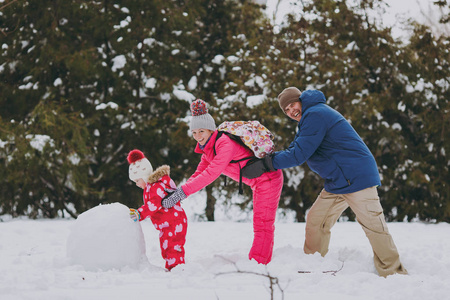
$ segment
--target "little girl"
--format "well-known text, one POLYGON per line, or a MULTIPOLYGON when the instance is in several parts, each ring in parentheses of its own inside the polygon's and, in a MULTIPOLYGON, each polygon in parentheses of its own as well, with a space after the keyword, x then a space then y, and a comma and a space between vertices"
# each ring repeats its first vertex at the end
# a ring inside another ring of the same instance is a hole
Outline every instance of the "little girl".
POLYGON ((161 201, 167 194, 167 190, 173 190, 177 187, 174 182, 170 177, 170 167, 166 165, 161 166, 154 171, 149 161, 140 150, 135 150, 130 151, 127 158, 129 165, 129 178, 136 183, 136 185, 144 190, 143 195, 144 204, 138 210, 130 209, 130 215, 132 219, 142 221, 149 216, 156 229, 160 231, 160 241, 161 253, 166 262, 165 267, 169 271, 176 266, 185 263, 185 252, 184 247, 187 228, 187 217, 179 202, 171 208, 162 208, 161 201))
MULTIPOLYGON (((238 182, 240 178, 240 169, 245 166, 248 160, 235 163, 230 161, 238 161, 243 158, 254 156, 253 152, 248 148, 234 141, 224 134, 217 138, 218 132, 215 125, 215 121, 209 113, 203 100, 198 99, 191 104, 192 117, 190 128, 194 138, 198 143, 195 149, 196 153, 202 154, 200 162, 196 170, 186 183, 164 199, 162 205, 166 207, 171 207, 180 201, 202 189, 211 183, 223 174, 238 182), (216 151, 214 154, 214 146, 216 151)), ((281 170, 267 172, 256 178, 252 179, 242 178, 242 182, 250 186, 253 192, 253 220, 254 238, 252 247, 249 253, 249 259, 255 259, 258 263, 267 264, 271 261, 274 241, 274 223, 283 184, 283 176, 281 170)))

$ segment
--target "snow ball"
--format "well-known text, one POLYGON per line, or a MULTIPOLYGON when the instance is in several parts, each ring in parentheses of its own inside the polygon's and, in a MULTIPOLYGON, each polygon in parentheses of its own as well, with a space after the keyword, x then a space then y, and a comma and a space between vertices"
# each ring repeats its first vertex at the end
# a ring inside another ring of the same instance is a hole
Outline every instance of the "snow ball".
POLYGON ((70 232, 67 242, 67 256, 73 264, 78 264, 83 266, 87 270, 100 270, 119 269, 126 266, 136 267, 142 262, 147 260, 144 237, 140 223, 132 220, 129 215, 129 208, 123 204, 117 203, 101 205, 95 207, 79 215, 70 232))

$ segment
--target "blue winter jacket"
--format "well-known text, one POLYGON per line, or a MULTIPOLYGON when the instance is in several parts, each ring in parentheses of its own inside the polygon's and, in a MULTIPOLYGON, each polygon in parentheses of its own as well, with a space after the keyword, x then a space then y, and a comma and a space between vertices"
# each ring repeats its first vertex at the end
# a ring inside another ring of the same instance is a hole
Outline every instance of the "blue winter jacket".
POLYGON ((338 194, 352 193, 370 187, 381 185, 380 178, 375 159, 366 145, 347 120, 338 112, 325 104, 326 100, 324 94, 317 90, 306 90, 299 96, 302 104, 302 117, 298 125, 298 130, 294 140, 286 150, 276 152, 273 158, 273 165, 277 170, 301 165, 306 161, 311 170, 320 175, 325 181, 324 187, 327 192, 338 194))

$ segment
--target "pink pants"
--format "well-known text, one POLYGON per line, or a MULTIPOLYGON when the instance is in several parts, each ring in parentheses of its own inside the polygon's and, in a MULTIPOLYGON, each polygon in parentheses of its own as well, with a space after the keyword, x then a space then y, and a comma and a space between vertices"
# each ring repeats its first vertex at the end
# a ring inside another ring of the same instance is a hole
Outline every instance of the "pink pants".
POLYGON ((255 259, 258 263, 267 264, 271 261, 274 242, 275 219, 278 206, 283 185, 283 174, 281 170, 276 170, 278 171, 265 173, 261 176, 257 178, 255 184, 252 185, 253 195, 253 220, 254 238, 252 247, 249 253, 249 259, 255 259))

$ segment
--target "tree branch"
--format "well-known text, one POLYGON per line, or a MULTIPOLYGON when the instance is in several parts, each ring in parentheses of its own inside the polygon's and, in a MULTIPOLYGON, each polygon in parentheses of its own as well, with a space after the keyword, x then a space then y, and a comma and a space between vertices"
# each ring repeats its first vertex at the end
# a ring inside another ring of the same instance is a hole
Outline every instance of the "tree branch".
POLYGON ((19 1, 17 0, 12 0, 12 1, 8 3, 1 7, 0 6, 0 10, 1 10, 6 7, 14 3, 15 2, 19 1))
MULTIPOLYGON (((343 261, 342 264, 342 265, 340 269, 336 270, 331 270, 323 271, 321 272, 325 274, 329 273, 333 276, 337 275, 335 274, 337 273, 343 269, 344 263, 343 261)), ((298 271, 298 273, 303 274, 315 273, 312 271, 300 271, 302 270, 298 271)))
POLYGON ((259 273, 251 271, 244 271, 239 269, 235 262, 221 256, 217 256, 233 264, 236 269, 236 271, 225 272, 217 273, 216 276, 231 274, 248 274, 265 277, 269 279, 269 287, 271 296, 271 300, 275 299, 274 298, 275 286, 280 290, 282 298, 280 299, 284 299, 284 290, 281 288, 280 283, 278 278, 271 275, 269 273, 266 267, 267 274, 259 273))

